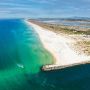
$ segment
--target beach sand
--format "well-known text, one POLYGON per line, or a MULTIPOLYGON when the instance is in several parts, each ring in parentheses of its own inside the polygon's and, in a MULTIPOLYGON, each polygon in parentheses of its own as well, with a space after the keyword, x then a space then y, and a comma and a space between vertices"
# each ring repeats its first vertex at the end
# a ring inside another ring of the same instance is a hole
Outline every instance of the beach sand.
POLYGON ((88 62, 90 61, 90 56, 88 56, 84 54, 80 54, 80 53, 73 50, 69 45, 73 43, 74 42, 76 41, 71 38, 57 34, 51 31, 41 27, 31 22, 27 21, 27 23, 31 25, 38 34, 42 43, 47 50, 52 54, 54 55, 52 56, 54 56, 56 60, 54 65, 62 66, 63 65, 70 65, 75 63, 79 63, 88 62))

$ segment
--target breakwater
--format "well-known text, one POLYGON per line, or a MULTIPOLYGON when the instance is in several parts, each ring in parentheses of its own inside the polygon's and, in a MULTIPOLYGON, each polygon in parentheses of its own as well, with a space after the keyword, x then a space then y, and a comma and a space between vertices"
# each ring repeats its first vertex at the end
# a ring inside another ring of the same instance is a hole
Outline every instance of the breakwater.
POLYGON ((70 67, 81 65, 86 64, 90 64, 90 62, 82 62, 80 63, 76 63, 68 65, 46 65, 42 67, 42 70, 45 71, 58 70, 70 67))

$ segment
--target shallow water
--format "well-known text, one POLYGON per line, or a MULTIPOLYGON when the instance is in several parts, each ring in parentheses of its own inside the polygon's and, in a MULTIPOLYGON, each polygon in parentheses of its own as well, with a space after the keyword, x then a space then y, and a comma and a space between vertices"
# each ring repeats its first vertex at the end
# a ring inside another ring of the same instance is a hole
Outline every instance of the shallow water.
POLYGON ((50 24, 55 24, 68 26, 78 26, 82 28, 85 28, 90 29, 90 22, 84 21, 72 21, 60 20, 48 20, 44 21, 44 20, 42 21, 50 24))
POLYGON ((32 27, 28 26, 23 20, 18 20, 20 19, 14 20, 9 19, 5 20, 0 20, 0 90, 13 90, 11 89, 20 90, 24 86, 28 85, 28 79, 32 77, 32 75, 37 73, 41 71, 40 70, 41 66, 47 64, 51 64, 53 62, 53 58, 49 52, 45 50, 39 39, 38 35, 35 32, 32 27))
POLYGON ((9 19, 5 20, 0 20, 0 90, 90 90, 90 84, 89 86, 90 80, 90 64, 78 66, 61 70, 52 71, 48 72, 44 72, 40 70, 41 66, 44 65, 48 64, 52 64, 54 59, 53 58, 51 54, 46 50, 44 48, 39 38, 39 37, 32 27, 28 26, 24 21, 25 20, 15 19, 9 19))

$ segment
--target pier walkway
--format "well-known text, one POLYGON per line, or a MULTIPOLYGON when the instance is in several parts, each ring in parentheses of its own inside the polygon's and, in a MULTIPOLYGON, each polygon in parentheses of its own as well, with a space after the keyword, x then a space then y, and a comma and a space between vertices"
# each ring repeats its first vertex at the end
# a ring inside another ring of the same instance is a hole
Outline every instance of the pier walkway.
POLYGON ((60 66, 61 65, 46 65, 42 67, 42 70, 45 71, 57 70, 66 68, 76 66, 86 64, 90 64, 89 60, 88 62, 75 63, 73 64, 68 65, 64 65, 60 66))

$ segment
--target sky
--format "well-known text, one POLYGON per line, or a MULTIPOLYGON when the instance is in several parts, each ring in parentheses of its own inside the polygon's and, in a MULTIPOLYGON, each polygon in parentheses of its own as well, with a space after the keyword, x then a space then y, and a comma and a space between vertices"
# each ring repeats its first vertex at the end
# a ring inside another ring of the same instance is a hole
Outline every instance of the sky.
POLYGON ((0 0, 0 18, 13 18, 17 17, 26 18, 43 18, 41 17, 48 18, 64 17, 90 17, 90 0, 0 0))

